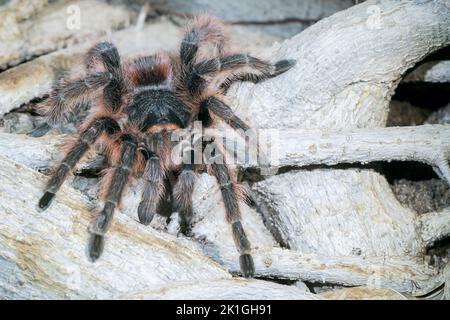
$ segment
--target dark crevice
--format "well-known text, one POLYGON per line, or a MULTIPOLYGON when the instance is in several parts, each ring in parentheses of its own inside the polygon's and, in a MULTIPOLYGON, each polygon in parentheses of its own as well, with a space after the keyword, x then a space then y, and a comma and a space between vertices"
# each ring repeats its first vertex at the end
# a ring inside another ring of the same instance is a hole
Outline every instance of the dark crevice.
POLYGON ((415 68, 420 65, 427 62, 432 61, 437 61, 450 60, 450 45, 445 47, 444 47, 430 54, 417 64, 413 67, 415 68))
POLYGON ((101 177, 101 171, 100 169, 96 170, 90 169, 83 169, 81 170, 76 172, 75 175, 78 176, 91 179, 95 179, 101 177))
POLYGON ((399 180, 404 179, 412 181, 421 181, 433 179, 439 179, 439 178, 432 168, 432 167, 426 164, 418 162, 410 161, 391 161, 390 163, 382 162, 376 163, 379 167, 379 171, 382 172, 390 184, 394 183, 395 180, 399 180))
POLYGON ((450 236, 445 237, 445 238, 435 241, 432 245, 428 247, 426 253, 430 258, 429 265, 437 267, 443 267, 447 262, 450 257, 450 236))
POLYGON ((293 285, 299 280, 295 280, 286 278, 277 278, 265 276, 259 276, 261 277, 256 276, 255 278, 259 280, 262 280, 271 282, 284 285, 293 285))
MULTIPOLYGON (((447 106, 450 102, 450 82, 431 82, 423 81, 423 72, 430 67, 422 65, 429 63, 431 67, 442 60, 450 60, 450 45, 429 55, 406 72, 403 81, 398 85, 392 99, 386 126, 412 126, 426 124, 446 124, 450 120, 447 106)), ((411 161, 391 161, 390 163, 382 162, 374 164, 387 179, 395 196, 402 205, 411 209, 420 214, 428 212, 438 211, 450 206, 450 190, 447 182, 442 180, 429 165, 411 161)))
POLYGON ((414 74, 424 63, 437 62, 444 60, 450 60, 450 46, 447 46, 429 55, 405 72, 403 79, 409 79, 400 82, 392 98, 390 112, 387 123, 388 126, 405 125, 419 125, 424 123, 427 119, 430 113, 444 107, 450 103, 450 82, 429 82, 423 80, 421 74, 424 71, 420 71, 416 77, 414 74), (418 76, 418 81, 412 80, 418 76))
POLYGON ((305 284, 311 292, 312 293, 317 294, 324 293, 324 292, 346 288, 351 288, 356 286, 346 286, 339 284, 324 282, 322 282, 304 281, 305 284))
POLYGON ((16 62, 9 62, 4 66, 0 66, 0 73, 2 73, 14 68, 18 67, 31 61, 37 59, 41 57, 66 48, 67 47, 63 47, 52 50, 45 51, 43 52, 38 54, 34 54, 21 58, 20 61, 16 62))
MULTIPOLYGON (((408 179, 414 181, 433 179, 439 178, 430 166, 423 163, 411 161, 392 161, 388 162, 382 161, 375 161, 367 164, 355 163, 343 163, 335 165, 327 165, 323 164, 303 166, 302 167, 292 166, 287 166, 279 168, 275 175, 278 175, 294 171, 309 171, 321 169, 332 169, 336 170, 357 169, 371 169, 385 176, 389 182, 399 179, 408 179)), ((239 181, 247 181, 253 184, 264 180, 272 176, 261 175, 259 168, 248 168, 242 170, 239 175, 239 181)))
POLYGON ((431 291, 426 293, 426 294, 421 295, 417 296, 414 297, 417 299, 430 299, 430 298, 434 300, 433 297, 434 297, 438 294, 441 295, 445 287, 445 283, 442 283, 442 284, 431 291))
POLYGON ((249 168, 243 169, 239 172, 238 179, 240 181, 247 181, 251 184, 259 182, 269 178, 274 175, 279 175, 290 172, 295 171, 311 171, 321 169, 375 169, 372 163, 368 164, 350 163, 340 163, 342 164, 332 165, 319 164, 315 165, 308 165, 300 167, 296 166, 287 166, 281 167, 272 175, 265 175, 261 174, 261 170, 258 168, 249 168))
MULTIPOLYGON (((418 162, 408 161, 402 161, 380 162, 382 161, 365 164, 340 164, 331 166, 321 165, 312 165, 304 167, 284 167, 279 169, 277 174, 282 174, 294 171, 325 169, 335 170, 350 169, 373 170, 384 176, 388 181, 397 200, 403 205, 420 214, 433 211, 438 211, 450 206, 450 190, 447 182, 441 180, 429 165, 418 162)), ((260 215, 266 227, 271 233, 274 239, 280 247, 289 249, 289 243, 286 242, 286 237, 281 232, 279 226, 281 222, 277 220, 278 214, 271 206, 266 204, 250 187, 249 196, 251 200, 249 203, 260 215)), ((268 177, 260 174, 259 169, 245 169, 240 173, 239 179, 247 182, 251 185, 257 182, 262 181, 268 177)), ((438 242, 437 247, 441 246, 438 242)))
POLYGON ((450 83, 438 83, 418 81, 416 82, 403 82, 399 84, 393 97, 393 100, 402 101, 406 101, 418 107, 434 111, 447 105, 450 101, 450 83))
MULTIPOLYGON (((255 25, 264 26, 271 25, 294 24, 311 25, 322 19, 322 16, 315 19, 311 19, 294 17, 286 17, 288 18, 278 19, 256 20, 222 20, 223 23, 230 25, 245 25, 243 26, 255 25)), ((196 15, 190 13, 180 12, 161 7, 157 7, 153 6, 153 12, 160 16, 171 16, 181 18, 192 18, 196 15)))
POLYGON ((32 116, 41 116, 36 109, 36 105, 48 98, 48 94, 45 95, 41 97, 36 97, 31 100, 28 102, 23 104, 16 108, 11 109, 8 113, 4 114, 6 115, 12 113, 26 113, 31 115, 32 116))

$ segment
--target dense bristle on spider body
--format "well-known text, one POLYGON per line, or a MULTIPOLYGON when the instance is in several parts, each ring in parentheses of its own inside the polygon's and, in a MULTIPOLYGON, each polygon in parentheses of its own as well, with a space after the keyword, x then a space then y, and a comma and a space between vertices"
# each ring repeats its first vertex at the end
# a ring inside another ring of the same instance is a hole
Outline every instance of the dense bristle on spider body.
POLYGON ((149 86, 155 86, 151 89, 156 89, 155 87, 159 88, 170 89, 172 78, 172 67, 170 59, 166 54, 160 53, 152 56, 147 56, 139 57, 134 59, 126 65, 128 75, 129 75, 131 83, 138 90, 142 90, 149 86), (138 88, 143 87, 145 88, 138 88))
POLYGON ((93 262, 99 258, 105 247, 105 238, 116 209, 120 207, 121 200, 131 180, 138 177, 142 183, 142 194, 137 213, 140 222, 148 226, 159 210, 166 210, 169 205, 179 213, 181 231, 186 234, 190 233, 192 217, 195 213, 192 200, 198 173, 206 167, 208 173, 215 177, 221 193, 226 220, 229 224, 236 248, 240 256, 241 274, 246 277, 254 276, 255 268, 251 254, 251 245, 243 226, 240 207, 244 197, 243 189, 227 164, 228 158, 224 145, 213 139, 199 139, 193 122, 199 121, 203 129, 201 136, 206 137, 207 129, 213 128, 218 121, 223 121, 235 130, 244 133, 250 129, 249 125, 233 112, 232 108, 226 103, 224 95, 233 82, 250 81, 255 83, 277 76, 293 67, 296 61, 286 59, 271 63, 244 53, 225 54, 227 37, 224 33, 224 27, 218 20, 202 15, 189 22, 178 53, 161 53, 123 60, 112 42, 102 42, 95 45, 86 53, 84 61, 85 76, 61 81, 54 88, 48 99, 41 104, 42 111, 47 117, 47 123, 33 131, 32 136, 44 135, 56 123, 64 122, 79 111, 80 103, 87 108, 88 115, 82 122, 79 132, 66 147, 66 154, 51 176, 38 205, 44 211, 50 204, 65 180, 81 159, 90 151, 102 144, 108 165, 102 172, 100 195, 104 202, 104 206, 90 227, 89 257, 93 262), (172 137, 180 129, 187 131, 189 136, 201 147, 202 155, 198 158, 192 148, 181 148, 172 137))

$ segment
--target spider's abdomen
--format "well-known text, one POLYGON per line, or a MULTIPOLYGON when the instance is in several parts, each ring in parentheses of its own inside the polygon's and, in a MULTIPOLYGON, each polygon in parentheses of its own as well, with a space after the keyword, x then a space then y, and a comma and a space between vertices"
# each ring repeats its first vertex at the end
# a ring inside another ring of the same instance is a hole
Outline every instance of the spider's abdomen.
POLYGON ((172 92, 165 90, 147 90, 136 95, 133 102, 128 111, 129 121, 138 124, 142 131, 145 131, 155 125, 173 124, 183 128, 187 126, 189 122, 190 116, 187 106, 178 99, 172 92))

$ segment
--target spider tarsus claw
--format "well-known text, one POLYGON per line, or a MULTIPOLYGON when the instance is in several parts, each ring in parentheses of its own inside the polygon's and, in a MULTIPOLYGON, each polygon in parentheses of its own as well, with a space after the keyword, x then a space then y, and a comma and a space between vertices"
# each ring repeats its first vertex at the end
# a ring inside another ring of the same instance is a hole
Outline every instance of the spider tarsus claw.
POLYGON ((138 216, 140 223, 144 224, 145 225, 149 225, 153 219, 155 212, 151 211, 152 210, 147 210, 146 206, 141 203, 138 208, 138 216))
POLYGON ((253 259, 251 255, 249 254, 243 254, 239 256, 240 268, 245 278, 250 278, 254 277, 255 271, 253 259))
POLYGON ((43 123, 35 128, 31 131, 27 133, 28 136, 35 137, 40 137, 44 136, 47 132, 51 130, 51 126, 47 123, 43 123))
POLYGON ((89 245, 89 257, 92 262, 95 262, 101 255, 103 251, 104 247, 104 237, 101 235, 95 234, 91 234, 91 237, 89 245))
POLYGON ((45 210, 48 208, 55 196, 55 194, 50 192, 45 192, 44 194, 39 201, 38 205, 41 210, 45 210))
POLYGON ((293 67, 296 63, 296 60, 292 59, 284 59, 286 60, 281 60, 275 63, 275 70, 273 76, 276 76, 281 74, 287 71, 293 67))

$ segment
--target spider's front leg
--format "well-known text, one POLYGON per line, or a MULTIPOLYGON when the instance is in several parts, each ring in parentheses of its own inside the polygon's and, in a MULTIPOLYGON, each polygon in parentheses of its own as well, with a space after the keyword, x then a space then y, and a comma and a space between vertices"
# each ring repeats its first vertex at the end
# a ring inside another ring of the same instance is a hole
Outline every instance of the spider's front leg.
POLYGON ((120 138, 120 151, 118 159, 113 159, 114 163, 114 168, 111 176, 107 178, 107 190, 104 207, 97 219, 90 227, 91 239, 89 246, 89 257, 94 261, 99 258, 103 250, 104 244, 104 236, 107 231, 112 219, 114 211, 118 204, 122 196, 124 189, 128 182, 136 155, 138 141, 132 134, 122 134, 120 138))
POLYGON ((273 64, 247 54, 235 54, 227 56, 206 60, 199 63, 194 66, 187 82, 187 87, 191 94, 197 94, 203 91, 206 87, 208 83, 203 77, 209 74, 218 74, 219 72, 230 71, 243 68, 248 68, 254 72, 241 73, 237 75, 227 78, 221 86, 222 90, 226 90, 233 82, 243 80, 257 82, 276 76, 288 70, 295 64, 295 60, 281 60, 273 64), (246 74, 248 75, 243 78, 241 77, 246 74))
POLYGON ((192 200, 192 196, 197 178, 197 175, 195 171, 195 160, 194 151, 191 147, 189 150, 184 151, 183 161, 184 161, 181 172, 175 185, 173 193, 174 193, 174 208, 180 215, 180 228, 182 233, 186 235, 189 231, 190 223, 193 215, 192 200))
POLYGON ((120 126, 114 119, 107 117, 101 117, 93 119, 79 135, 78 139, 74 142, 69 151, 64 158, 51 177, 46 187, 45 192, 38 204, 40 209, 44 210, 49 206, 55 195, 73 168, 94 143, 95 143, 102 133, 112 135, 119 131, 120 131, 120 126))
MULTIPOLYGON (((257 138, 257 132, 248 125, 233 112, 229 106, 220 99, 215 96, 210 96, 205 99, 201 104, 199 118, 205 125, 205 127, 211 126, 213 122, 211 117, 214 117, 220 119, 226 123, 231 127, 239 132, 242 136, 252 138, 250 137, 257 138)), ((256 147, 258 160, 262 166, 266 166, 269 162, 268 161, 268 157, 260 146, 258 139, 254 147, 256 147)))
POLYGON ((144 186, 141 201, 138 208, 138 214, 139 220, 142 224, 147 225, 151 223, 161 201, 164 195, 165 187, 165 179, 168 175, 168 170, 170 159, 170 139, 168 133, 168 131, 163 129, 152 134, 147 142, 147 153, 145 170, 142 177, 144 181, 144 186))
POLYGON ((152 151, 149 151, 148 158, 143 176, 145 183, 141 201, 138 208, 138 214, 139 220, 142 224, 147 225, 152 221, 155 214, 164 191, 164 185, 165 171, 159 155, 152 151))
POLYGON ((234 129, 244 131, 250 130, 250 127, 233 112, 230 107, 221 100, 214 96, 210 96, 203 100, 200 106, 200 112, 199 117, 206 127, 210 126, 212 122, 210 118, 211 115, 218 117, 234 129))
POLYGON ((296 61, 292 59, 287 59, 285 60, 281 60, 275 63, 272 69, 269 73, 265 72, 258 73, 250 72, 245 72, 235 73, 227 77, 219 86, 219 88, 222 94, 226 94, 232 85, 237 82, 247 82, 258 83, 263 81, 277 76, 289 70, 295 65, 296 61))

